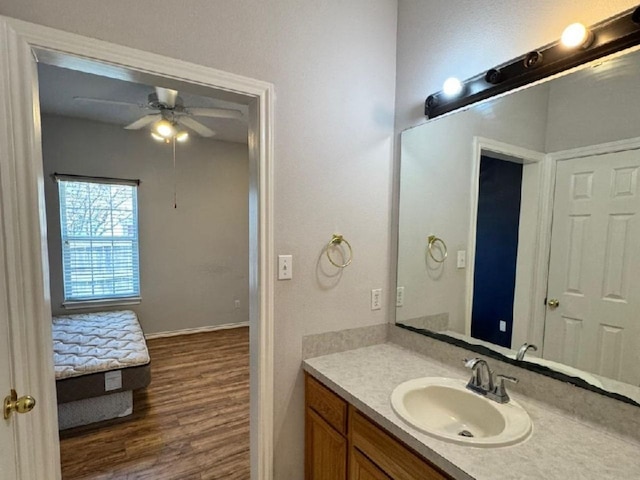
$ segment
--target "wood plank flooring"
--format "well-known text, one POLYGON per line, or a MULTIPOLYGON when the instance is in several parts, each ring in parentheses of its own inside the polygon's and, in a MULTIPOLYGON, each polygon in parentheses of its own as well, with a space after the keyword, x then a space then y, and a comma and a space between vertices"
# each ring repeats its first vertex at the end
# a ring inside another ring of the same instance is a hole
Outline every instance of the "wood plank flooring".
POLYGON ((62 480, 212 480, 216 479, 249 480, 249 342, 248 327, 197 334, 149 340, 148 344, 151 360, 151 384, 146 390, 134 392, 134 413, 126 420, 117 421, 98 427, 82 427, 61 433, 62 480))

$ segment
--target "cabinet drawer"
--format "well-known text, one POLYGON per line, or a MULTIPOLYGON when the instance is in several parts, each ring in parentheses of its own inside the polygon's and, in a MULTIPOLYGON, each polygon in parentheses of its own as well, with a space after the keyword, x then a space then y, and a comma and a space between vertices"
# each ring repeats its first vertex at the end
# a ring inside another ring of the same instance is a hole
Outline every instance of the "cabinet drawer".
POLYGON ((347 431, 347 403, 333 392, 309 375, 305 373, 305 391, 306 405, 317 413, 329 424, 339 432, 346 435, 347 431))
POLYGON ((395 480, 451 480, 451 478, 414 453, 406 446, 376 425, 350 405, 349 418, 349 432, 351 444, 369 458, 374 460, 375 464, 389 476, 395 480))

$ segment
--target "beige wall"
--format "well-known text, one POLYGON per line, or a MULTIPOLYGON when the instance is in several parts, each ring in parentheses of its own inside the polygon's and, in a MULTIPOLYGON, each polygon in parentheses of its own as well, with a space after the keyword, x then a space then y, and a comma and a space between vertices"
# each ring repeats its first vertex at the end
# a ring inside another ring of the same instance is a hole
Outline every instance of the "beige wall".
MULTIPOLYGON (((129 131, 117 126, 73 118, 46 115, 42 122, 44 167, 46 178, 55 172, 67 174, 141 179, 138 191, 141 286, 142 301, 139 305, 113 308, 132 308, 138 315, 145 333, 162 332, 248 321, 248 147, 244 144, 221 142, 192 136, 187 143, 178 145, 176 168, 178 208, 173 208, 173 167, 171 146, 152 141, 146 131, 129 131), (235 300, 240 300, 240 308, 235 308, 235 300)), ((52 308, 54 314, 78 313, 61 308, 63 297, 58 192, 55 182, 47 180, 45 187, 47 210, 52 308)))
POLYGON ((166 0, 109 1, 95 0, 0 0, 0 14, 264 80, 275 84, 275 253, 294 255, 294 279, 277 283, 275 291, 275 479, 296 480, 303 477, 303 384, 300 370, 302 335, 376 324, 386 321, 386 310, 370 311, 370 289, 388 289, 390 180, 394 110, 397 0, 302 1, 298 0, 193 0, 185 3, 166 0), (318 258, 333 232, 343 233, 354 247, 355 261, 340 277, 329 279, 318 270, 318 258))

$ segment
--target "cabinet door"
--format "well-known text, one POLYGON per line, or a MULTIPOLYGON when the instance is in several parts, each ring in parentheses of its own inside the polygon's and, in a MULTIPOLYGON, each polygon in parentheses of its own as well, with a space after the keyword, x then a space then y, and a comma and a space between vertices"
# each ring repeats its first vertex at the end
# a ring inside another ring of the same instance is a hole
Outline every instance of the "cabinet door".
POLYGON ((450 480, 451 477, 441 472, 429 462, 410 450, 409 448, 358 411, 355 407, 350 406, 349 411, 350 448, 356 448, 370 459, 390 477, 395 480, 450 480))
POLYGON ((305 441, 305 480, 347 480, 347 440, 329 425, 311 409, 306 408, 305 441))
POLYGON ((349 480, 392 480, 387 475, 359 451, 354 448, 350 448, 349 475, 349 480))

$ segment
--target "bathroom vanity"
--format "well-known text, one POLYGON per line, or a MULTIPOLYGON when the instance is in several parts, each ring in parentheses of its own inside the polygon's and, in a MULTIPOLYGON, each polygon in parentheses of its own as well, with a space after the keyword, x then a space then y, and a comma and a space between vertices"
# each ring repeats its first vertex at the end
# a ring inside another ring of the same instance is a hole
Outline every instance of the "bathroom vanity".
POLYGON ((347 480, 410 480, 414 479, 439 480, 447 480, 452 478, 441 471, 430 462, 422 458, 399 440, 379 426, 356 408, 310 375, 305 373, 305 480, 347 480))
POLYGON ((304 360, 303 366, 306 378, 306 480, 367 479, 422 479, 491 480, 532 479, 625 479, 640 478, 640 465, 637 460, 640 445, 635 439, 607 431, 599 425, 578 419, 553 406, 511 391, 510 396, 523 407, 532 419, 533 432, 527 439, 515 445, 504 447, 480 448, 446 442, 425 434, 408 424, 395 413, 391 405, 391 394, 397 386, 408 380, 423 377, 440 377, 468 380, 470 372, 449 366, 390 342, 304 360))

